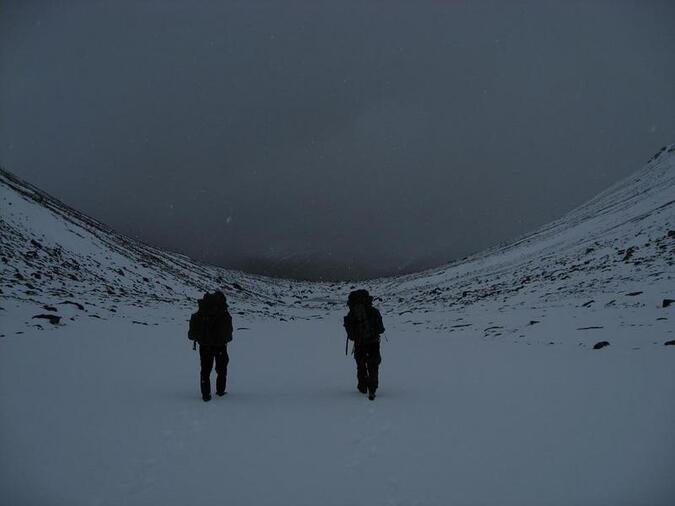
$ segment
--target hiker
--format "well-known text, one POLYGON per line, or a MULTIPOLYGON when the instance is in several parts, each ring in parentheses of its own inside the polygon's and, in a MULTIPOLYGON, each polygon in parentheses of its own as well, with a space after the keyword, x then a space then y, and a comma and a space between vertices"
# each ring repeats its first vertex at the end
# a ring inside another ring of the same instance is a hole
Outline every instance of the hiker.
POLYGON ((357 389, 364 394, 368 393, 368 399, 374 400, 379 381, 378 374, 378 369, 381 362, 380 347, 380 334, 384 333, 384 328, 380 312, 372 306, 373 299, 365 289, 350 292, 348 299, 349 312, 344 318, 344 326, 346 330, 348 339, 354 342, 353 352, 357 367, 357 389))
POLYGON ((216 395, 223 396, 226 392, 227 368, 229 361, 227 350, 227 345, 232 339, 233 326, 225 295, 220 290, 213 293, 207 293, 198 302, 198 311, 191 315, 188 334, 189 339, 193 340, 195 344, 199 344, 200 363, 201 367, 200 374, 200 386, 203 401, 207 402, 211 400, 211 392, 210 375, 215 360, 216 378, 216 395))

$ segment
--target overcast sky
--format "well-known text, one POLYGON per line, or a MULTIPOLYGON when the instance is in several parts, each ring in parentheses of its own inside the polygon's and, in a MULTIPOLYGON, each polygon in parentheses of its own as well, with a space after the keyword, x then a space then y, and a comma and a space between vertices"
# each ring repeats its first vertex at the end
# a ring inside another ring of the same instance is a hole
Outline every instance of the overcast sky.
POLYGON ((675 2, 544 2, 300 2, 191 2, 170 1, 2 2, 0 6, 0 164, 77 208, 136 238, 213 263, 297 277, 341 277, 372 276, 446 262, 518 235, 559 216, 642 165, 662 145, 675 141, 675 2))

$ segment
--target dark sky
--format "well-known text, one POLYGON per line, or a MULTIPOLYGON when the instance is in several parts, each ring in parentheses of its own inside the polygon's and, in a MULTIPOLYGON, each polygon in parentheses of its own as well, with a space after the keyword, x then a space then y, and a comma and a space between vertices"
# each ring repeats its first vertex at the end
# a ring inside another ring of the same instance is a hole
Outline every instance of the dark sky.
POLYGON ((554 219, 642 165, 661 145, 675 141, 675 2, 544 2, 272 2, 162 1, 0 2, 0 165, 128 235, 214 263, 294 277, 348 277, 373 276, 445 262, 508 239, 554 219))

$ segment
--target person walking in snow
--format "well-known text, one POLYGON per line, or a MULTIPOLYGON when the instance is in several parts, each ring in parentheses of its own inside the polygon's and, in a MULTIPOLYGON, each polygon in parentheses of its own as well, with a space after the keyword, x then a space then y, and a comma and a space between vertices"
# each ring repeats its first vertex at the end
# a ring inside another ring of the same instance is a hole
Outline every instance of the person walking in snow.
POLYGON ((379 384, 379 366, 381 362, 380 345, 380 335, 385 331, 380 312, 372 306, 373 299, 365 289, 350 292, 348 299, 349 312, 344 318, 344 326, 346 330, 348 339, 354 342, 353 352, 357 367, 357 389, 364 394, 368 393, 368 398, 373 401, 379 384))
POLYGON ((233 327, 225 295, 220 290, 213 293, 206 293, 203 298, 198 301, 198 312, 191 314, 188 333, 188 338, 199 344, 200 366, 200 388, 203 401, 207 402, 211 400, 211 392, 210 375, 215 361, 216 376, 216 395, 223 396, 226 392, 227 368, 229 361, 227 345, 232 339, 233 327))

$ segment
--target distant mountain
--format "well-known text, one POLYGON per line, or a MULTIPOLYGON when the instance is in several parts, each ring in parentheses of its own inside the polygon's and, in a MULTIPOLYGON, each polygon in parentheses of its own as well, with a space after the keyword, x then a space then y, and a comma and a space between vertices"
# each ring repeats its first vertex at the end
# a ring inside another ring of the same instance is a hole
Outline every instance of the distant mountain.
MULTIPOLYGON (((639 172, 619 182, 565 216, 505 246, 499 246, 446 266, 412 274, 363 282, 379 296, 386 311, 421 311, 474 304, 489 300, 509 300, 510 305, 535 300, 544 304, 562 304, 603 293, 619 296, 629 288, 636 291, 672 283, 675 242, 675 145, 662 148, 639 172)), ((308 305, 325 311, 341 304, 352 283, 314 283, 277 279, 206 265, 179 254, 163 251, 125 236, 75 210, 2 169, 0 173, 0 202, 2 209, 0 250, 2 298, 32 301, 37 305, 66 301, 106 305, 128 302, 138 305, 164 302, 191 305, 200 292, 219 288, 235 300, 245 303, 251 312, 262 315, 293 315, 293 309, 308 305)), ((250 265, 271 274, 283 271, 296 273, 298 278, 314 277, 305 270, 316 253, 271 260, 263 256, 250 265)))

